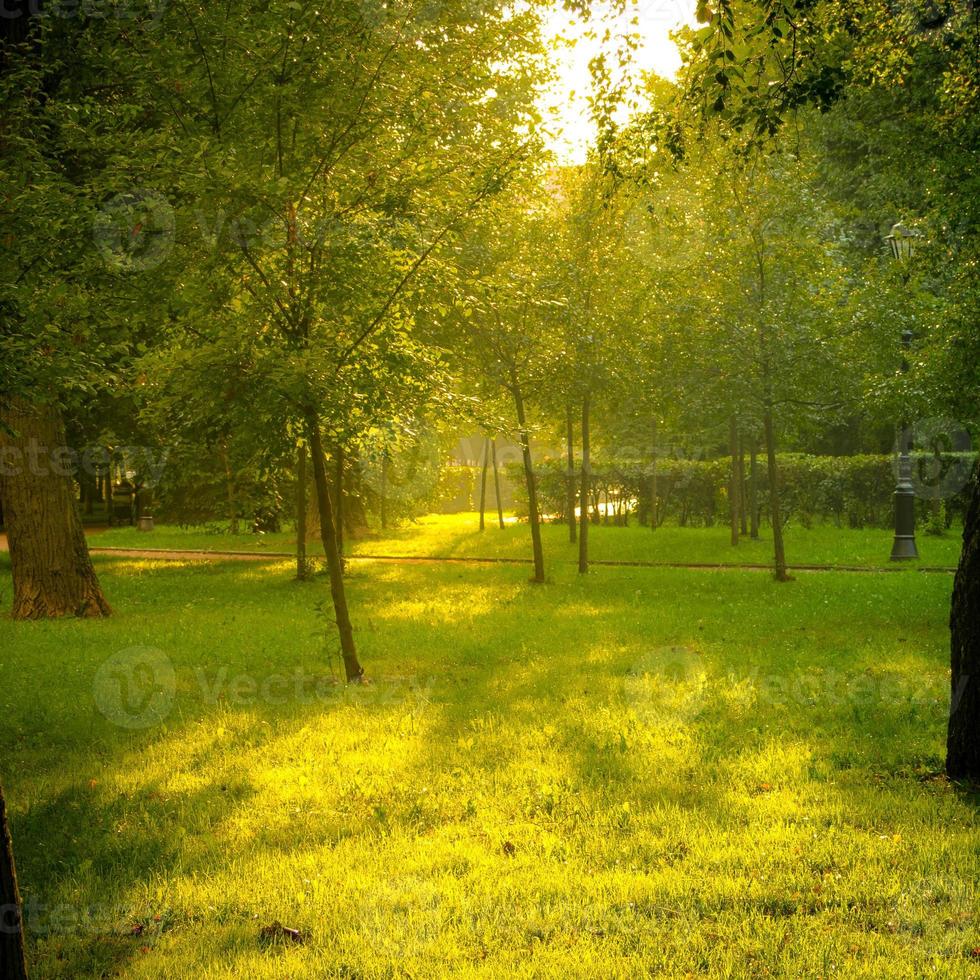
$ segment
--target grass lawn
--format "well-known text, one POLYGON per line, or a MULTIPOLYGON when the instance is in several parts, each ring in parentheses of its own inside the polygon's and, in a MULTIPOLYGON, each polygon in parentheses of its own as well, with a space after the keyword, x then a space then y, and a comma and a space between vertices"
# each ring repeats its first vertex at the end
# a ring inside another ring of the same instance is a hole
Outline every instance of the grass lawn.
MULTIPOLYGON (((744 538, 736 549, 731 546, 727 527, 698 528, 660 527, 656 532, 635 524, 629 527, 595 526, 590 529, 590 546, 593 559, 629 561, 766 564, 772 561, 771 533, 765 527, 759 540, 744 538)), ((482 535, 478 529, 478 514, 430 515, 414 523, 352 543, 351 554, 469 557, 528 557, 531 552, 528 525, 512 521, 501 531, 494 520, 482 535)), ((791 524, 785 532, 789 564, 855 565, 888 568, 893 532, 879 529, 856 530, 820 525, 807 529, 791 524)), ((291 531, 274 534, 224 534, 199 528, 163 526, 148 534, 129 527, 107 530, 92 537, 91 543, 98 546, 206 550, 292 552, 296 538, 291 531)), ((920 533, 917 540, 921 558, 917 564, 928 566, 956 566, 961 546, 961 529, 956 526, 939 539, 920 533)), ((550 524, 543 527, 546 561, 577 560, 577 548, 569 543, 566 526, 550 524)), ((323 553, 318 543, 310 543, 310 554, 323 553)))
MULTIPOLYGON (((354 622, 371 685, 350 689, 336 685, 323 641, 326 580, 293 583, 289 563, 167 563, 103 557, 96 562, 117 614, 106 622, 0 623, 2 766, 27 913, 34 978, 150 978, 617 977, 653 976, 967 978, 980 972, 978 798, 940 777, 947 699, 949 575, 812 573, 780 586, 765 574, 605 567, 584 578, 556 563, 548 586, 531 586, 524 566, 354 564, 349 581, 354 622), (302 933, 302 944, 265 929, 277 921, 302 933)), ((0 589, 9 604, 9 563, 0 555, 0 589)), ((598 532, 597 549, 620 532, 598 532)))

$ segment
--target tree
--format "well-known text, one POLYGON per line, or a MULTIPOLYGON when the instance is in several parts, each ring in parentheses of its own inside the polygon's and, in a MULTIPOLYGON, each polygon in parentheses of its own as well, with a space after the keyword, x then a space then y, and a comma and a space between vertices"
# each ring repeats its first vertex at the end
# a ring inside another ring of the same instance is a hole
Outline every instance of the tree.
POLYGON ((14 586, 13 618, 34 619, 72 615, 88 617, 107 616, 111 611, 99 584, 87 548, 71 480, 72 462, 56 406, 9 397, 0 406, 0 495, 9 543, 14 586))
POLYGON ((962 551, 954 583, 950 621, 951 635, 951 697, 947 739, 946 769, 950 778, 980 781, 980 491, 978 487, 979 471, 974 473, 972 498, 965 520, 962 551))
POLYGON ((2 785, 0 785, 0 980, 28 980, 24 950, 24 928, 11 838, 10 834, 2 785))

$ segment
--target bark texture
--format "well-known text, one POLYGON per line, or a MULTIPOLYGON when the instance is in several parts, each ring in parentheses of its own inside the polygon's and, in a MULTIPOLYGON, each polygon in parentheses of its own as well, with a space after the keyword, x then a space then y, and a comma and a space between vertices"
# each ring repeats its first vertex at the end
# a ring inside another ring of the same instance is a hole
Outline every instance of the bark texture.
POLYGON ((954 584, 951 612, 951 697, 947 741, 946 773, 952 778, 980 781, 980 463, 974 474, 972 494, 964 525, 963 547, 954 584))
POLYGON ((84 536, 65 447, 64 427, 58 410, 52 406, 30 404, 14 399, 0 407, 0 492, 9 545, 14 584, 13 619, 38 619, 67 616, 101 617, 112 613, 95 574, 84 536))

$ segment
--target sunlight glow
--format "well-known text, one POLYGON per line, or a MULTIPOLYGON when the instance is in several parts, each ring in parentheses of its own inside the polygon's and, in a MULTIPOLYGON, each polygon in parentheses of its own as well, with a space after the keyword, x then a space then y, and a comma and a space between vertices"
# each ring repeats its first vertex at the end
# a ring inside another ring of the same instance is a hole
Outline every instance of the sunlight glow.
MULTIPOLYGON (((549 137, 549 148, 560 163, 576 163, 584 160, 587 148, 594 136, 588 102, 590 87, 589 61, 602 51, 613 57, 623 36, 629 33, 637 34, 638 44, 631 72, 631 88, 636 98, 643 74, 652 72, 666 78, 673 78, 680 66, 680 55, 670 36, 671 32, 685 25, 694 25, 695 0, 632 0, 622 14, 616 15, 607 4, 596 4, 592 22, 584 23, 557 3, 547 20, 545 31, 550 42, 557 75, 555 83, 543 94, 541 104, 549 137), (607 30, 610 38, 602 42, 607 30)), ((627 105, 621 115, 622 122, 631 114, 627 105)))

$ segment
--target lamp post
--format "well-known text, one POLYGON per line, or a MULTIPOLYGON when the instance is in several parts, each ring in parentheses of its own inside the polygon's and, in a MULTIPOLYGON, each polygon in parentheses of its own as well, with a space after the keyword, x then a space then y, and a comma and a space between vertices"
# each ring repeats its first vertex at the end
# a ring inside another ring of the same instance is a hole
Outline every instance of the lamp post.
MULTIPOLYGON (((899 432, 899 452, 897 482, 894 494, 895 506, 895 534, 890 558, 893 562, 919 558, 915 540, 915 500, 910 453, 911 447, 911 432, 907 419, 902 418, 899 432)), ((902 264, 903 278, 907 281, 909 264, 920 232, 897 222, 886 239, 890 244, 895 260, 902 264)), ((909 369, 907 356, 914 333, 906 328, 901 335, 903 354, 901 370, 904 375, 909 369)))

